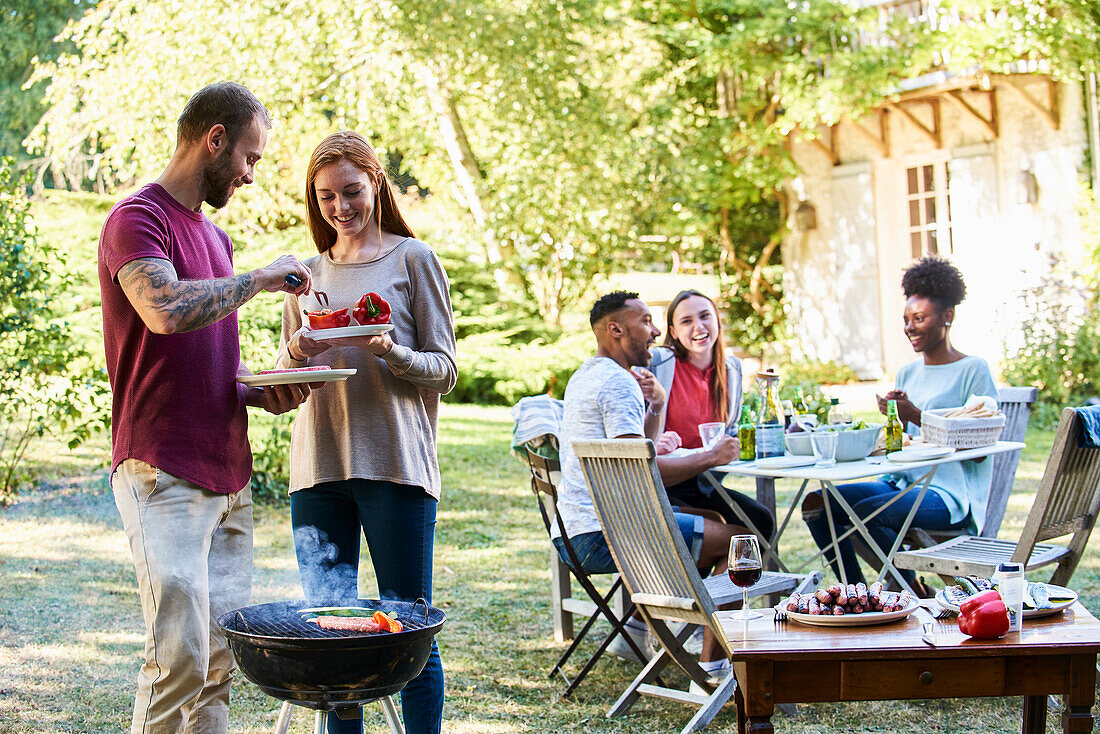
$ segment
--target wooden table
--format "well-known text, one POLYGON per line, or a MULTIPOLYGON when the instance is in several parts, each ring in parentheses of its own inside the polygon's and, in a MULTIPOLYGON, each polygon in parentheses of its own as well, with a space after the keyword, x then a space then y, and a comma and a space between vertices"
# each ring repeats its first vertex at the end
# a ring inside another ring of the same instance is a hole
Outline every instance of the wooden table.
POLYGON ((902 621, 867 627, 810 627, 794 621, 776 622, 770 613, 745 625, 725 612, 716 613, 732 648, 731 660, 737 680, 738 730, 741 734, 770 734, 774 731, 771 720, 776 704, 878 700, 1023 696, 1023 734, 1044 733, 1048 695, 1063 694, 1062 731, 1080 733, 1093 731, 1097 654, 1100 650, 1100 622, 1078 602, 1064 612, 1045 618, 1026 620, 1022 631, 994 640, 975 640, 960 633, 954 617, 935 621, 936 648, 921 641, 922 622, 934 621, 924 608, 902 621))
MULTIPOLYGON (((850 535, 859 534, 867 546, 878 558, 881 565, 877 580, 881 580, 888 574, 902 587, 917 595, 893 564, 893 560, 938 467, 943 464, 983 458, 993 455, 1026 448, 1024 443, 999 441, 992 445, 970 449, 960 449, 947 456, 922 461, 899 463, 890 461, 883 457, 870 457, 858 461, 838 462, 832 466, 820 468, 812 465, 790 468, 761 468, 754 462, 740 462, 714 467, 711 471, 732 475, 751 476, 757 479, 757 499, 768 507, 777 518, 774 482, 777 477, 801 480, 801 485, 770 543, 765 540, 762 544, 767 567, 789 571, 778 556, 778 545, 811 482, 817 482, 824 492, 828 492, 845 516, 848 529, 838 537, 832 515, 831 503, 824 504, 830 527, 831 543, 795 570, 802 570, 850 535), (859 517, 837 489, 838 484, 891 473, 918 469, 926 470, 923 476, 866 517, 859 517), (916 492, 916 499, 891 548, 880 548, 866 527, 865 522, 884 510, 901 496, 909 492, 916 492)), ((708 471, 705 475, 722 498, 742 517, 753 532, 759 533, 728 496, 726 489, 708 471)), ((849 583, 842 565, 840 573, 842 583, 849 583)))

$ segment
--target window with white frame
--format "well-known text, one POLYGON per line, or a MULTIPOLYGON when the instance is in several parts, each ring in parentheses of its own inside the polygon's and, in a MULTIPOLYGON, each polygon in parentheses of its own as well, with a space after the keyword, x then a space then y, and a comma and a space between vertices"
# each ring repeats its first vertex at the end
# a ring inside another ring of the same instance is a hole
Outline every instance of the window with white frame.
POLYGON ((949 168, 947 162, 934 162, 906 168, 907 183, 908 229, 911 256, 915 259, 926 255, 951 254, 953 250, 951 225, 949 168))

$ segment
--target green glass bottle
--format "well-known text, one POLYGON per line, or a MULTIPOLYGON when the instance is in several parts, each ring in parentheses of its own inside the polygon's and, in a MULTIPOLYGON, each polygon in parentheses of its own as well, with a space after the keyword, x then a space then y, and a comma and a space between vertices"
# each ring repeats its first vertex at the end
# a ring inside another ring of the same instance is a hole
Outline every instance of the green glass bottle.
POLYGON ((901 451, 903 447, 903 425, 898 416, 897 411, 897 405, 895 400, 888 400, 885 428, 885 450, 887 454, 897 451, 901 451))
POLYGON ((738 438, 740 445, 740 450, 739 459, 742 461, 750 461, 754 460, 756 456, 755 449, 755 442, 756 430, 751 411, 747 405, 742 407, 742 411, 740 421, 738 425, 738 438))
POLYGON ((803 388, 800 385, 796 390, 795 410, 797 415, 807 415, 811 414, 807 401, 805 397, 803 388))

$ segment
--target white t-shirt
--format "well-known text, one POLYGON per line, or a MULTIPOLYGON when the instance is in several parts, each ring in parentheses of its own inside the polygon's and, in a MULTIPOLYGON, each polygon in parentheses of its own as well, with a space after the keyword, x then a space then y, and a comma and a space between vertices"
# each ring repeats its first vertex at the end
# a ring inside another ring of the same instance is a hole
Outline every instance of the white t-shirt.
MULTIPOLYGON (((570 537, 601 530, 579 462, 573 451, 572 441, 611 438, 627 435, 644 436, 644 398, 637 380, 614 360, 604 357, 592 357, 584 362, 569 381, 565 392, 560 451, 561 477, 557 504, 561 519, 570 537)), ((554 538, 560 535, 556 522, 552 526, 554 538)))

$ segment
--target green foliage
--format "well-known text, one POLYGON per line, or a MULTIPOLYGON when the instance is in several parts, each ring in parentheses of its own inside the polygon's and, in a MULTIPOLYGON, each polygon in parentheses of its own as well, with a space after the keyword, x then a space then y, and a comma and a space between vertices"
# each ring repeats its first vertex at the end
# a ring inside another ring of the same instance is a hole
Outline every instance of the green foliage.
POLYGON ((511 405, 527 395, 547 393, 562 397, 568 380, 585 359, 592 355, 593 345, 591 334, 586 332, 550 341, 539 338, 532 341, 515 341, 516 332, 492 331, 469 336, 458 343, 458 381, 456 387, 445 399, 449 402, 467 402, 494 405, 511 405))
POLYGON ((253 456, 252 482, 251 488, 254 501, 261 504, 278 505, 285 504, 289 497, 288 490, 291 429, 293 413, 276 416, 260 411, 252 410, 249 415, 249 439, 253 456))
POLYGON ((1098 395, 1100 376, 1100 311, 1086 306, 1094 294, 1084 294, 1068 280, 1053 273, 1026 297, 1026 312, 1032 315, 1023 323, 1022 346, 1002 364, 1002 377, 1007 383, 1015 385, 1032 385, 1038 388, 1038 402, 1032 421, 1041 426, 1049 428, 1056 425, 1061 409, 1066 406, 1081 405, 1087 399, 1098 395))
POLYGON ((779 370, 785 381, 797 384, 809 384, 814 385, 823 384, 830 385, 854 383, 859 381, 859 375, 848 366, 829 361, 825 362, 797 362, 786 365, 779 370))
POLYGON ((30 442, 58 429, 68 432, 70 448, 77 446, 93 432, 106 426, 106 375, 92 364, 84 345, 74 337, 67 321, 72 307, 67 295, 75 278, 66 266, 64 252, 52 243, 38 240, 25 193, 26 177, 14 174, 12 158, 0 160, 0 395, 4 396, 0 404, 0 504, 9 503, 32 472, 23 463, 30 442))
POLYGON ((26 157, 21 143, 41 116, 45 108, 41 100, 46 86, 42 81, 24 89, 35 61, 42 62, 56 58, 60 52, 72 49, 56 42, 54 38, 71 18, 77 17, 95 4, 95 0, 5 0, 0 22, 0 47, 5 51, 0 56, 0 156, 26 157))

